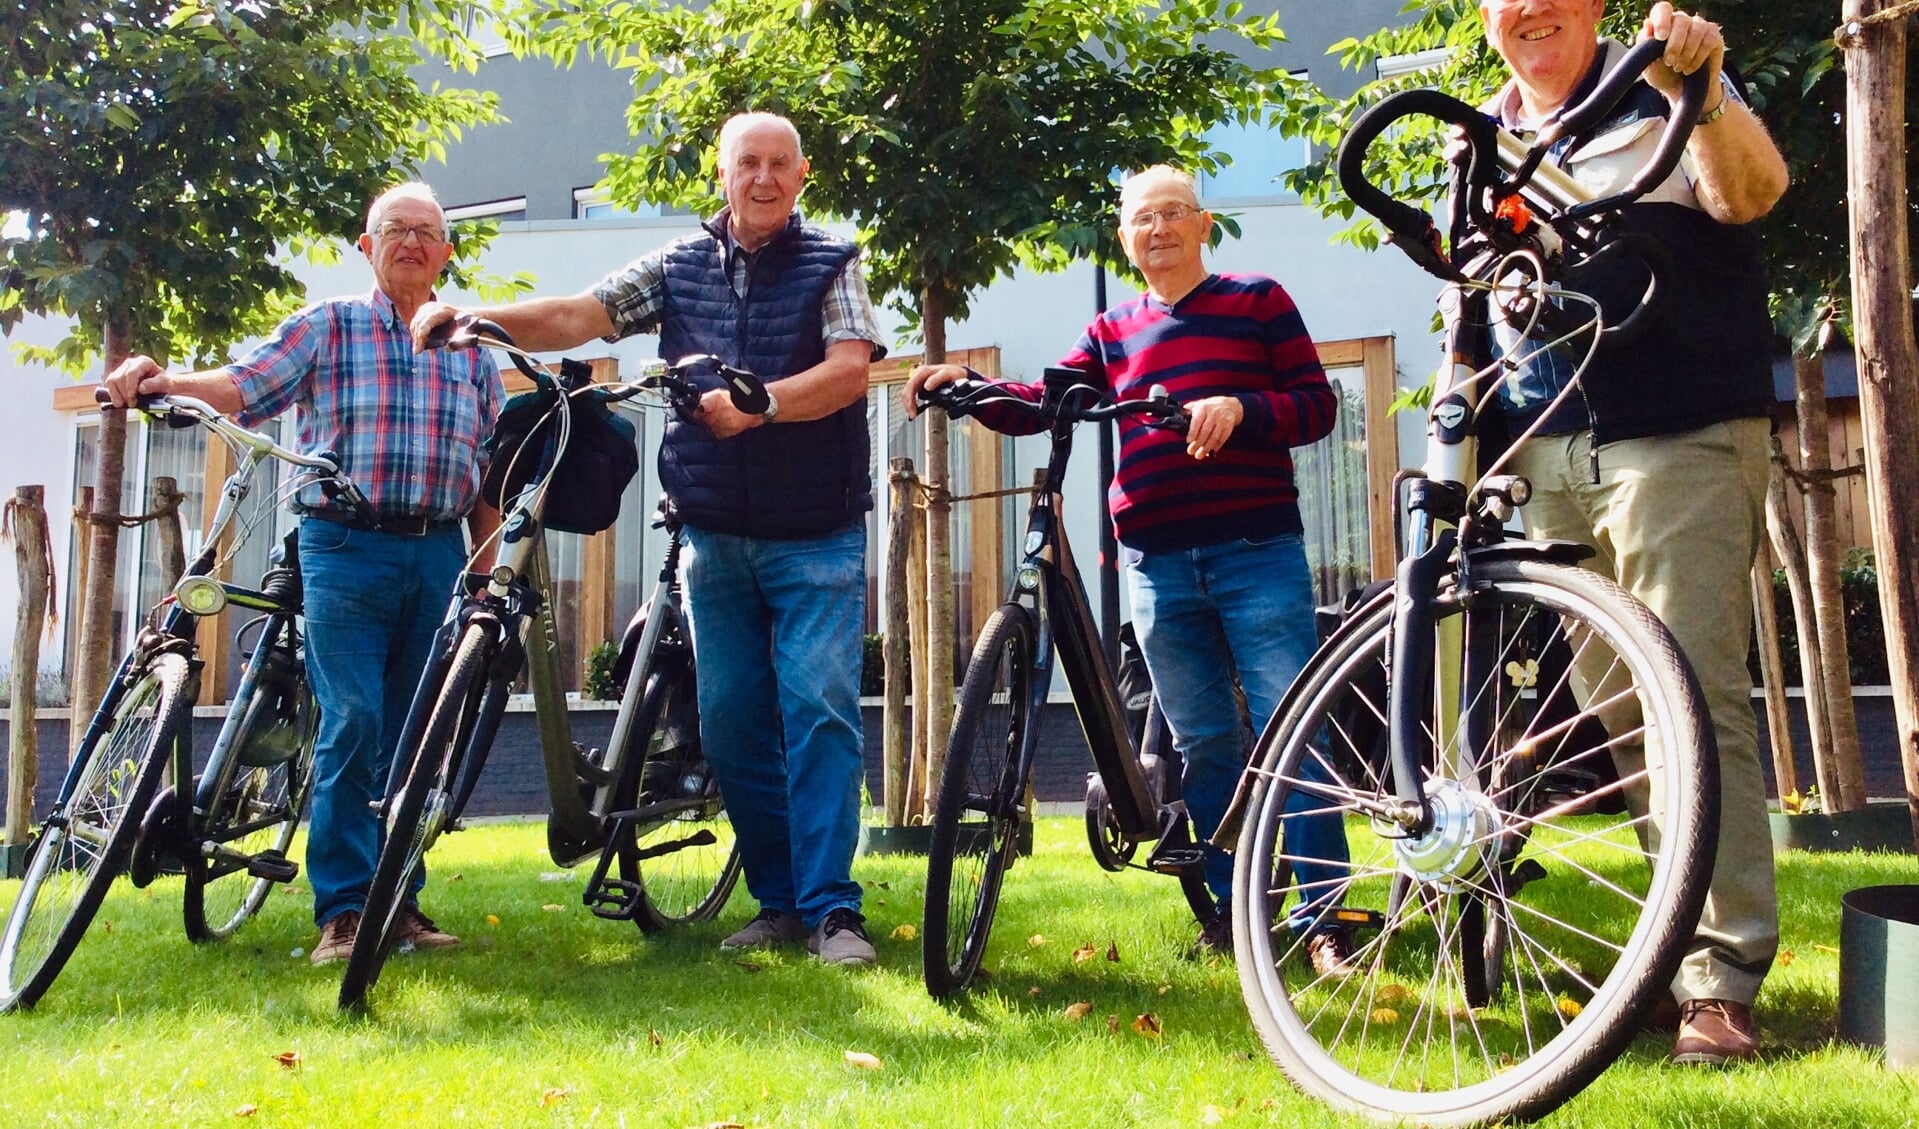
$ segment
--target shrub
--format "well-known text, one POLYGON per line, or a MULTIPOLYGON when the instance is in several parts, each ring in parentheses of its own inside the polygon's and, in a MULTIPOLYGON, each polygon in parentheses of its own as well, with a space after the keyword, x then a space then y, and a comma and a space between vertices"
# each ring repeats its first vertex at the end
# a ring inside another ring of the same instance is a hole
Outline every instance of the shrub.
MULTIPOLYGON (((1840 574, 1851 681, 1855 685, 1882 685, 1889 681, 1888 654, 1878 595, 1878 576, 1872 550, 1855 548, 1849 551, 1841 565, 1840 574)), ((1773 584, 1785 681, 1790 685, 1802 685, 1796 620, 1784 569, 1774 572, 1773 584)), ((1748 661, 1755 683, 1760 679, 1756 644, 1748 661)))
POLYGON ((610 641, 604 641, 591 649, 585 658, 581 693, 584 699, 605 701, 616 700, 622 688, 615 683, 613 673, 618 654, 618 646, 610 641))

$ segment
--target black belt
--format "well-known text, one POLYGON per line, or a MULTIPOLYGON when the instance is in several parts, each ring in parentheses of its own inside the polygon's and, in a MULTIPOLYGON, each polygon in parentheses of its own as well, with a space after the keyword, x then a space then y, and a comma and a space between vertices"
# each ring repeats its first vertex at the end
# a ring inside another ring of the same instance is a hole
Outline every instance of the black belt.
POLYGON ((355 530, 411 537, 424 537, 458 527, 458 519, 447 520, 431 519, 421 516, 391 516, 378 518, 377 523, 359 515, 336 510, 310 509, 303 512, 302 517, 342 525, 355 530))

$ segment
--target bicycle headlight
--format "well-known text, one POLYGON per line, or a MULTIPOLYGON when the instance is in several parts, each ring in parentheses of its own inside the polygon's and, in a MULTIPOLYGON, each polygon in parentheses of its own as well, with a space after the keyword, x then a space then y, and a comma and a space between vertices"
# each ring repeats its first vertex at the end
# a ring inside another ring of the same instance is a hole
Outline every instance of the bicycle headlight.
POLYGON ((1016 582, 1021 589, 1030 591, 1038 588, 1040 580, 1040 571, 1036 566, 1028 565, 1020 568, 1016 575, 1016 582))
POLYGON ((225 608, 228 601, 226 589, 219 580, 207 576, 186 576, 175 585, 174 595, 179 605, 190 614, 201 617, 216 615, 225 608))

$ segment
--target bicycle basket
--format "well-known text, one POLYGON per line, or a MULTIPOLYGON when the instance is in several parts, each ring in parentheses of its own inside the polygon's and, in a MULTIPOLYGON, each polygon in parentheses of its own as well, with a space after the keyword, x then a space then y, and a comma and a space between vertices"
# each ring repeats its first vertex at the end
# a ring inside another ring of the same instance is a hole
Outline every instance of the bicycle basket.
MULTIPOLYGON (((631 421, 617 416, 599 396, 589 393, 575 397, 568 448, 550 475, 543 524, 550 530, 581 534, 597 533, 611 526, 618 519, 623 491, 638 471, 637 431, 631 421)), ((538 389, 513 396, 507 403, 486 446, 491 458, 481 490, 488 504, 501 508, 519 493, 538 470, 545 441, 557 424, 555 391, 538 389)))

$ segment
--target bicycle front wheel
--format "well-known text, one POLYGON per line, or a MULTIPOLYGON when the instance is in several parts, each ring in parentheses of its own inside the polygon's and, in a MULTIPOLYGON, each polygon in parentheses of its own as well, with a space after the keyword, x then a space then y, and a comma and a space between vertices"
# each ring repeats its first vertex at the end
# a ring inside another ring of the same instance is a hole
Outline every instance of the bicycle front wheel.
POLYGON ((57 977, 87 929, 114 878, 125 868, 134 835, 169 763, 172 746, 190 714, 189 671, 185 656, 165 654, 156 656, 119 698, 112 720, 100 738, 78 750, 78 772, 69 799, 49 815, 29 849, 24 878, 0 935, 0 1012, 34 1005, 57 977))
POLYGON ((466 627, 445 674, 419 745, 407 754, 408 771, 399 793, 387 799, 383 840, 374 875, 370 881, 358 930, 343 973, 338 1005, 342 1009, 363 1008, 368 990, 377 982, 389 949, 392 931, 428 850, 445 827, 456 769, 467 739, 475 730, 494 652, 487 626, 476 623, 466 627))
POLYGON ((1018 770, 1031 719, 1029 714, 1036 645, 1031 617, 1021 605, 1005 604, 991 616, 975 646, 960 692, 931 825, 923 924, 924 976, 930 994, 942 998, 964 987, 978 971, 988 942, 1005 871, 1013 858, 1027 783, 1018 770))
POLYGON ((1393 792, 1385 750, 1391 599, 1369 604, 1312 659, 1253 754, 1253 791, 1235 862, 1234 927, 1242 988, 1256 1027, 1272 1058, 1298 1087, 1336 1107, 1388 1121, 1450 1126, 1540 1117, 1585 1087, 1626 1046, 1674 975, 1702 908, 1716 844, 1718 786, 1714 745, 1697 684, 1668 631, 1637 601, 1599 574, 1567 564, 1509 559, 1476 564, 1469 594, 1444 587, 1435 599, 1434 675, 1420 691, 1422 786, 1435 816, 1431 831, 1413 836, 1388 819, 1393 792), (1351 862, 1336 866, 1285 851, 1288 822, 1328 810, 1344 818, 1351 862), (1335 921, 1365 923, 1346 975, 1316 975, 1304 949, 1311 930, 1335 921))
POLYGON ((616 810, 637 810, 640 814, 623 827, 615 852, 621 878, 637 890, 635 921, 643 931, 658 932, 676 925, 710 919, 724 907, 738 879, 741 864, 737 843, 713 773, 701 750, 694 670, 689 654, 665 663, 648 679, 632 729, 632 744, 624 761, 626 778, 614 800, 616 810))
MULTIPOLYGON (((199 822, 200 845, 214 845, 249 859, 268 854, 283 864, 310 794, 319 709, 303 674, 281 689, 260 688, 246 703, 234 703, 232 708, 242 710, 242 723, 209 806, 199 822)), ((233 935, 264 903, 277 879, 251 876, 240 863, 202 856, 187 861, 183 905, 186 934, 195 942, 223 940, 233 935)))

